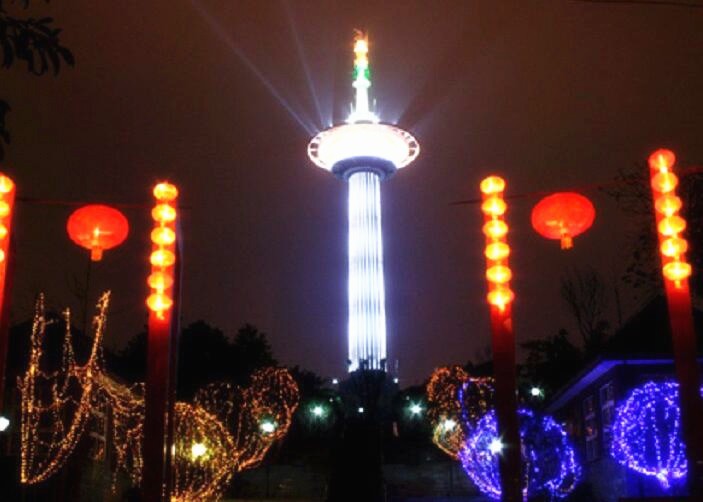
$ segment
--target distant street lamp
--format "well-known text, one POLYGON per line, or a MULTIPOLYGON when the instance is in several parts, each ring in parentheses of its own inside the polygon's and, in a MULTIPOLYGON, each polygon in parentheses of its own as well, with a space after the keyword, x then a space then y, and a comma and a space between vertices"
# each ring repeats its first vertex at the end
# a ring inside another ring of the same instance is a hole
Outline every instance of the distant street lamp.
POLYGON ((422 412, 423 409, 421 405, 417 403, 413 403, 409 408, 411 414, 415 416, 419 416, 422 412))
POLYGON ((543 391, 540 387, 534 386, 530 389, 530 395, 535 398, 538 398, 543 396, 543 391))

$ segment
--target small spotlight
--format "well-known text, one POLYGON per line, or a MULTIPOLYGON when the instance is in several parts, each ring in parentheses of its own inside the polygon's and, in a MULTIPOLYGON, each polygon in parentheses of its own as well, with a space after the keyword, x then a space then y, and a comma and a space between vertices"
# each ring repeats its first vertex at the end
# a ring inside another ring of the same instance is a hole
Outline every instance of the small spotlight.
POLYGON ((504 446, 502 442, 499 438, 494 438, 489 445, 489 451, 493 454, 500 454, 502 451, 504 446))
POLYGON ((339 384, 339 380, 337 378, 333 378, 332 380, 332 384, 334 385, 338 385, 339 384))
POLYGON ((320 405, 314 405, 316 406, 312 407, 312 414, 316 417, 322 417, 324 414, 324 408, 320 405))
POLYGON ((534 386, 530 389, 530 393, 532 397, 540 397, 543 395, 543 391, 540 387, 534 386))
POLYGON ((4 432, 9 426, 10 424, 10 420, 4 416, 0 416, 0 432, 4 432))
POLYGON ((396 384, 400 383, 399 382, 399 378, 398 377, 394 377, 393 379, 393 383, 396 384))
POLYGON ((191 448, 191 455, 193 459, 194 460, 204 456, 207 452, 207 447, 202 443, 194 443, 191 448))
POLYGON ((456 422, 452 419, 445 419, 443 423, 443 427, 445 431, 449 432, 453 430, 457 426, 456 422))
POLYGON ((264 433, 269 434, 274 432, 276 428, 276 425, 271 421, 267 420, 263 422, 262 422, 260 426, 260 428, 264 433))
POLYGON ((422 412, 422 407, 420 404, 414 403, 409 408, 412 415, 420 415, 422 412))
POLYGON ((359 414, 363 414, 364 413, 364 409, 363 407, 359 407, 357 411, 358 411, 359 414))

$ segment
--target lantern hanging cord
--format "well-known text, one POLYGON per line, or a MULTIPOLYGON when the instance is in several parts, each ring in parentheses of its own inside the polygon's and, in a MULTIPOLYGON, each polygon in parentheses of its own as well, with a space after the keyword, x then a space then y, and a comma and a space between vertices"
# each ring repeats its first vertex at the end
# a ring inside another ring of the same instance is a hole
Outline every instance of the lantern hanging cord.
MULTIPOLYGON (((127 209, 152 209, 153 203, 103 202, 105 201, 98 202, 92 201, 90 202, 84 201, 50 199, 45 199, 30 197, 17 196, 16 200, 23 203, 33 205, 59 206, 68 207, 78 207, 96 203, 108 205, 116 208, 127 209)), ((183 210, 188 210, 192 208, 189 206, 180 206, 179 204, 178 209, 183 210)))
MULTIPOLYGON (((564 192, 586 192, 605 189, 617 186, 634 185, 641 183, 641 180, 634 179, 630 180, 613 180, 606 182, 587 184, 569 187, 565 189, 557 190, 564 192)), ((517 193, 503 196, 505 200, 511 200, 535 198, 540 198, 555 192, 555 190, 541 190, 536 191, 517 193)), ((690 166, 692 167, 683 168, 677 171, 678 175, 682 177, 693 174, 703 173, 703 166, 690 166)), ((482 198, 479 197, 451 202, 449 206, 470 205, 482 203, 482 198)))

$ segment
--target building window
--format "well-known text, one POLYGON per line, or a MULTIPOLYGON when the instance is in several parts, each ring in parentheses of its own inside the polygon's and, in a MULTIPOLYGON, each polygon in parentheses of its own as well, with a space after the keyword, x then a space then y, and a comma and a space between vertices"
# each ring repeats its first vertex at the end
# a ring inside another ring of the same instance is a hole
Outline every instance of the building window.
POLYGON ((612 437, 612 425, 615 409, 615 404, 614 387, 612 382, 608 382, 600 388, 599 394, 601 409, 601 420, 603 432, 603 442, 604 448, 609 448, 612 437))
POLYGON ((596 417, 596 409, 593 395, 583 400, 584 438, 585 436, 585 444, 586 460, 591 461, 598 458, 598 429, 596 417))

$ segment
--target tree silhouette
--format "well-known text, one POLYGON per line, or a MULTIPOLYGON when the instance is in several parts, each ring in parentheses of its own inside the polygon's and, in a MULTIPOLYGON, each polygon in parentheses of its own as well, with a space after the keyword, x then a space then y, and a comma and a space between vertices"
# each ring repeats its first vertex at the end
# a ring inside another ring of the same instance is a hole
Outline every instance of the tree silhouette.
MULTIPOLYGON (((2 53, 2 67, 8 69, 19 61, 25 63, 27 71, 34 75, 40 76, 50 71, 56 76, 63 64, 74 66, 74 59, 71 51, 62 45, 59 38, 61 30, 53 26, 54 20, 50 17, 35 18, 31 17, 19 17, 9 14, 6 0, 0 0, 0 49, 2 53)), ((9 104, 0 98, 0 161, 4 155, 4 144, 10 143, 10 135, 6 125, 6 115, 10 108, 9 104)), ((9 2, 25 9, 29 7, 30 0, 20 0, 9 2)))

